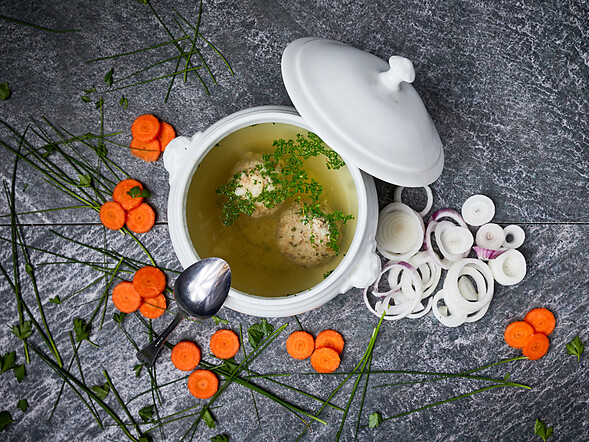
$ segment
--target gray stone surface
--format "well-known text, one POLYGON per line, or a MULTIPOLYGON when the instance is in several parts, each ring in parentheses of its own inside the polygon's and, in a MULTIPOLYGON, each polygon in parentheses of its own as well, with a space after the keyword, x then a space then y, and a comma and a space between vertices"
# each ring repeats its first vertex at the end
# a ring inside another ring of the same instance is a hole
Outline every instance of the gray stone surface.
MULTIPOLYGON (((521 354, 503 343, 503 328, 533 307, 544 306, 555 312, 557 323, 548 355, 538 362, 520 361, 484 371, 490 377, 509 377, 534 389, 497 389, 390 421, 373 430, 364 427, 370 414, 377 410, 385 417, 474 390, 488 384, 478 381, 451 381, 373 389, 377 385, 405 380, 391 375, 371 375, 360 422, 358 440, 539 440, 533 430, 536 417, 554 427, 554 440, 589 440, 587 354, 578 362, 564 347, 574 336, 589 340, 587 303, 589 230, 587 210, 589 158, 587 131, 589 110, 589 9, 584 1, 518 2, 437 1, 433 2, 267 1, 246 0, 242 2, 204 1, 201 31, 222 51, 236 73, 232 77, 216 55, 207 51, 218 86, 203 74, 211 95, 193 78, 175 81, 168 103, 164 102, 167 80, 104 94, 104 133, 123 132, 112 139, 124 146, 130 142, 129 125, 138 114, 150 112, 171 123, 180 135, 189 136, 237 110, 268 104, 291 104, 280 76, 280 57, 287 43, 307 35, 336 39, 386 59, 394 53, 412 59, 417 73, 415 83, 445 145, 446 163, 442 176, 433 184, 434 206, 458 208, 470 194, 485 193, 496 202, 498 223, 520 223, 528 236, 521 249, 529 266, 525 281, 514 287, 498 287, 489 311, 481 321, 454 329, 443 328, 431 315, 419 320, 383 324, 372 362, 373 370, 409 370, 459 372, 521 354), (122 92, 130 103, 125 111, 118 103, 122 92)), ((176 53, 170 47, 91 64, 85 61, 165 42, 169 38, 148 7, 134 1, 16 2, 0 0, 0 15, 55 29, 80 29, 74 33, 56 34, 0 20, 1 53, 0 82, 8 82, 13 95, 0 103, 0 118, 20 131, 43 117, 76 134, 100 131, 100 112, 79 97, 91 86, 104 91, 103 75, 114 67, 115 80, 176 53)), ((0 375, 1 410, 9 410, 16 422, 1 433, 2 440, 122 440, 125 436, 114 426, 101 430, 79 399, 67 386, 51 421, 47 421, 62 381, 34 355, 24 381, 18 384, 9 371, 0 375), (15 406, 19 399, 26 398, 31 408, 23 414, 15 406)), ((66 362, 73 356, 68 334, 74 317, 88 317, 105 287, 103 282, 57 306, 48 300, 57 295, 64 299, 101 275, 84 266, 40 264, 56 261, 56 257, 30 250, 47 319, 66 362)), ((51 230, 132 256, 145 261, 145 255, 133 242, 116 232, 104 232, 91 209, 22 214, 19 218, 27 245, 86 260, 103 257, 55 236, 51 230)), ((221 432, 234 440, 295 440, 304 425, 290 413, 262 396, 255 396, 261 423, 256 418, 249 391, 233 384, 221 397, 214 412, 218 428, 199 427, 195 440, 207 440, 221 432)), ((102 370, 107 370, 125 402, 150 387, 147 373, 134 377, 134 350, 112 319, 113 308, 109 303, 102 331, 96 323, 91 337, 100 347, 82 343, 79 356, 87 385, 104 384, 102 370)), ((353 290, 297 318, 313 335, 326 328, 339 329, 347 340, 340 372, 352 370, 363 353, 377 319, 366 310, 359 290, 353 290)), ((160 265, 176 271, 180 267, 168 238, 166 207, 169 188, 162 161, 148 165, 131 157, 124 147, 108 144, 109 156, 150 189, 159 224, 141 239, 160 265)), ((293 372, 284 382, 325 398, 337 385, 339 377, 299 375, 310 370, 309 363, 291 360, 283 351, 287 335, 298 328, 295 319, 268 319, 276 326, 289 322, 287 329, 251 367, 261 373, 293 372)), ((72 204, 63 194, 46 184, 39 173, 21 161, 16 179, 16 212, 26 212, 72 204)), ((162 417, 197 404, 181 383, 162 388, 162 417)), ((168 28, 175 29, 173 7, 194 22, 199 2, 152 1, 154 7, 168 28)), ((215 326, 211 321, 201 325, 184 322, 171 340, 194 339, 200 344, 207 361, 214 362, 205 349, 215 326)), ((335 440, 341 416, 336 410, 321 413, 328 425, 313 424, 305 440, 335 440)), ((5 280, 0 279, 1 323, 9 327, 17 322, 16 298, 5 280)), ((318 404, 264 380, 260 386, 313 412, 318 404)), ((16 350, 19 364, 24 361, 23 347, 6 326, 1 328, 0 353, 16 350)), ((181 377, 170 365, 166 349, 157 370, 158 385, 181 377)), ((342 433, 343 440, 353 440, 361 394, 357 394, 342 433)), ((258 319, 223 309, 230 328, 245 330, 258 319)), ((190 418, 165 425, 165 440, 179 440, 192 422, 190 418)), ((0 145, 0 177, 5 183, 11 180, 14 157, 0 145)), ((137 317, 128 316, 124 326, 140 346, 148 340, 137 317)), ((39 320, 33 289, 21 264, 22 295, 39 320)), ((12 277, 12 257, 9 243, 1 242, 0 263, 12 277)), ((381 207, 392 200, 394 186, 377 180, 381 207)), ((133 417, 138 420, 137 410, 153 401, 148 394, 128 404, 133 417)), ((353 385, 350 381, 333 401, 344 407, 353 385)), ((0 237, 10 238, 10 220, 0 217, 0 237)), ((408 192, 408 203, 421 205, 420 192, 408 192)), ((106 401, 127 421, 111 392, 106 401)), ((15 145, 7 130, 1 128, 0 140, 15 145)), ((2 192, 0 216, 9 212, 2 192)), ((162 75, 171 72, 169 67, 152 71, 162 75)), ((153 440, 164 439, 159 431, 152 432, 153 440)), ((30 340, 42 346, 38 332, 30 340)), ((164 327, 162 320, 155 322, 156 331, 164 327)), ((101 412, 105 425, 113 422, 101 412)))

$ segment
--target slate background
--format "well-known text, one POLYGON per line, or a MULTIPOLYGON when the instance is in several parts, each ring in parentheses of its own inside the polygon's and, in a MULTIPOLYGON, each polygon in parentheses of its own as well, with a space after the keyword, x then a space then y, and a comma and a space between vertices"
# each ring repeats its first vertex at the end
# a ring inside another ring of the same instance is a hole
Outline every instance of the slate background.
MULTIPOLYGON (((173 125, 179 135, 189 136, 233 112, 258 105, 290 103, 280 77, 280 57, 287 43, 304 35, 335 39, 387 59, 392 53, 412 59, 417 74, 414 84, 436 125, 446 150, 444 174, 432 185, 435 207, 459 208, 469 195, 482 192, 496 201, 496 222, 521 224, 528 236, 522 248, 529 271, 524 281, 515 287, 498 287, 488 313, 481 321, 454 329, 443 328, 431 315, 416 321, 404 320, 383 325, 373 359, 373 369, 408 369, 458 372, 520 354, 503 343, 504 327, 539 305, 553 310, 558 321, 548 355, 538 362, 521 362, 484 372, 499 378, 509 372, 512 379, 530 385, 534 390, 498 389, 388 422, 375 430, 360 428, 358 440, 540 440, 532 430, 537 417, 554 427, 554 440, 589 440, 587 354, 579 364, 564 347, 576 335, 589 340, 587 307, 589 227, 589 137, 589 7, 583 1, 395 1, 246 1, 204 1, 201 32, 224 53, 236 73, 232 77, 217 56, 207 55, 219 84, 207 80, 210 96, 194 78, 175 82, 169 102, 163 103, 167 80, 123 90, 130 103, 127 111, 118 105, 121 91, 105 94, 104 132, 124 132, 115 139, 123 145, 129 143, 128 129, 135 116, 149 111, 173 125)), ((51 33, 0 20, 0 81, 10 83, 11 99, 0 103, 0 118, 21 131, 43 116, 76 134, 100 131, 100 116, 93 104, 81 102, 82 90, 93 85, 103 91, 103 75, 113 67, 116 79, 175 53, 171 48, 90 64, 85 61, 166 42, 169 38, 148 7, 134 1, 0 1, 0 15, 55 29, 80 29, 74 33, 51 33)), ((19 385, 9 372, 0 377, 1 406, 17 420, 0 437, 6 440, 122 440, 122 432, 110 426, 102 432, 76 396, 66 388, 52 421, 46 422, 61 381, 34 355, 25 380, 19 385), (24 414, 15 408, 17 400, 27 398, 31 408, 24 414)), ((303 427, 292 415, 262 397, 256 397, 262 423, 258 425, 249 392, 234 385, 223 395, 215 412, 217 429, 200 426, 196 439, 205 441, 222 432, 234 440, 294 440, 303 427)), ((100 296, 102 288, 90 290, 57 307, 47 300, 57 294, 63 298, 98 277, 89 269, 40 264, 54 260, 42 253, 31 253, 43 303, 56 339, 66 360, 71 357, 68 334, 73 316, 88 317, 92 307, 80 304, 100 296)), ((87 385, 103 384, 102 369, 107 368, 121 396, 127 399, 149 387, 148 376, 133 377, 133 350, 110 318, 115 309, 109 306, 105 327, 91 335, 101 348, 82 345, 80 352, 87 385)), ((340 329, 347 340, 340 371, 354 368, 371 334, 376 319, 364 307, 359 290, 353 290, 298 318, 313 335, 326 328, 340 329)), ((102 241, 103 231, 91 210, 71 210, 19 216, 28 245, 91 259, 91 254, 53 236, 52 229, 85 242, 102 241)), ((160 265, 180 270, 168 237, 166 210, 168 186, 162 160, 150 166, 130 156, 126 149, 109 146, 109 156, 150 189, 158 226, 142 238, 160 265)), ((361 425, 374 410, 388 416, 481 387, 480 383, 443 381, 433 384, 367 390, 361 425)), ((45 184, 38 173, 21 163, 16 181, 18 213, 71 204, 62 194, 45 184)), ((286 331, 252 367, 262 372, 307 371, 309 366, 284 356, 284 340, 297 326, 292 317, 286 331)), ((193 21, 199 8, 196 1, 152 1, 154 8, 172 30, 173 7, 193 21)), ((163 389, 162 416, 195 404, 182 384, 163 389)), ((336 378, 293 376, 287 382, 325 398, 336 385, 336 378)), ((313 425, 305 440, 334 440, 341 414, 329 411, 323 415, 330 425, 313 425)), ((216 326, 184 323, 172 339, 193 338, 204 348, 216 326)), ((11 327, 16 317, 15 296, 2 278, 0 323, 11 327)), ((135 246, 116 232, 106 232, 107 247, 141 257, 135 246)), ((20 344, 4 325, 0 334, 1 354, 17 349, 19 363, 25 359, 20 344)), ((225 309, 219 314, 230 321, 232 329, 245 328, 257 320, 225 309)), ((178 440, 190 425, 189 419, 165 426, 166 440, 178 440)), ((14 157, 2 148, 0 152, 0 176, 10 182, 14 157)), ((156 369, 160 384, 179 377, 164 356, 156 369)), ((315 411, 316 405, 283 389, 261 384, 286 399, 315 411)), ((355 400, 341 438, 353 440, 359 400, 355 400)), ((136 318, 128 317, 124 325, 139 343, 147 341, 136 318)), ((377 181, 381 207, 391 201, 394 186, 377 181)), ((4 242, 0 249, 0 263, 12 274, 11 250, 4 242)), ((0 217, 0 237, 10 237, 9 219, 0 217)), ((147 396, 130 403, 132 413, 151 402, 147 396)), ((24 296, 29 306, 35 303, 31 287, 25 283, 24 296)), ((351 388, 349 384, 334 402, 344 406, 351 388)), ((392 377, 372 376, 370 386, 393 381, 392 377)), ((4 198, 0 198, 0 215, 9 212, 4 198)), ((410 193, 410 202, 419 205, 419 193, 410 193)), ((9 141, 8 132, 1 130, 0 140, 9 141)), ((111 394, 106 400, 120 412, 111 394)), ((284 319, 269 319, 277 327, 284 319)))

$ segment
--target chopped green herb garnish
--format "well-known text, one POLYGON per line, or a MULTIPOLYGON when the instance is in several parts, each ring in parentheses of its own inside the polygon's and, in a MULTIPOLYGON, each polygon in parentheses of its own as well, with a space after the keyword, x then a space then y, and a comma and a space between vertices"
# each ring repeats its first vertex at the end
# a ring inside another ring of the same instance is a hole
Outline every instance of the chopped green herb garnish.
POLYGON ((11 329, 13 334, 19 338, 21 340, 23 340, 27 338, 31 335, 33 331, 32 329, 32 325, 31 321, 25 321, 21 324, 18 324, 13 326, 11 329))
POLYGON ((375 428, 377 427, 382 423, 383 419, 381 414, 377 412, 375 412, 369 416, 369 428, 375 428))
POLYGON ((569 343, 566 344, 567 352, 569 354, 577 356, 578 360, 579 363, 580 359, 580 356, 583 354, 585 345, 583 341, 577 336, 576 337, 572 339, 569 343))
POLYGON ((202 416, 202 418, 208 427, 212 429, 216 427, 216 423, 214 418, 209 409, 207 408, 202 416))
POLYGON ((260 343, 274 331, 274 326, 268 323, 266 319, 261 319, 259 323, 256 323, 249 327, 247 332, 248 334, 248 339, 253 348, 257 348, 260 343))
POLYGON ((110 387, 108 383, 109 382, 107 382, 102 385, 98 385, 91 387, 91 390, 102 400, 106 398, 110 391, 110 387))
POLYGON ((29 405, 26 399, 20 399, 17 404, 17 408, 21 410, 22 412, 26 412, 28 409, 29 405))
POLYGON ((111 68, 104 77, 104 80, 108 87, 112 86, 113 82, 113 74, 114 70, 115 69, 111 68))
POLYGON ((86 340, 95 347, 99 347, 89 339, 90 335, 90 325, 86 323, 83 319, 79 318, 75 318, 73 321, 74 326, 75 338, 76 342, 81 342, 86 340))
POLYGON ((8 426, 12 423, 14 422, 11 415, 8 411, 4 410, 0 412, 0 431, 2 431, 8 426))
POLYGON ((53 303, 58 305, 61 304, 61 301, 58 295, 52 298, 49 298, 49 301, 53 303))
POLYGON ((223 324, 226 325, 228 324, 228 320, 224 319, 214 316, 211 317, 211 318, 215 323, 217 325, 223 324))
POLYGON ((119 104, 124 108, 122 109, 126 110, 128 106, 128 99, 123 95, 122 95, 119 101, 119 104))
POLYGON ((219 434, 219 435, 214 436, 210 439, 211 441, 212 442, 229 442, 229 438, 227 435, 223 434, 219 434))
POLYGON ((143 364, 136 364, 133 368, 134 373, 135 371, 135 376, 138 377, 139 377, 143 367, 144 367, 143 364))
POLYGON ((144 407, 139 410, 138 413, 141 418, 144 422, 146 422, 152 419, 154 412, 154 406, 153 404, 144 407))
POLYGON ((0 84, 0 99, 3 100, 7 100, 9 97, 11 93, 10 89, 7 82, 5 82, 0 84))
POLYGON ((545 423, 541 420, 537 419, 535 423, 534 430, 535 434, 542 438, 545 442, 549 437, 553 436, 553 427, 547 427, 545 423))
POLYGON ((14 351, 7 353, 2 356, 0 356, 0 374, 1 374, 8 370, 12 369, 16 367, 15 363, 16 359, 16 353, 17 352, 14 351))
POLYGON ((24 364, 21 364, 13 368, 14 375, 16 379, 19 383, 23 380, 26 375, 26 369, 24 364))
POLYGON ((126 316, 127 314, 123 312, 118 312, 113 314, 113 319, 117 324, 121 324, 123 320, 126 316))
POLYGON ((151 196, 150 192, 145 189, 142 190, 139 186, 135 186, 130 189, 127 193, 129 195, 133 198, 141 197, 145 198, 149 198, 151 196))
POLYGON ((88 175, 78 174, 79 178, 79 182, 78 187, 90 187, 92 182, 92 179, 90 175, 88 175))

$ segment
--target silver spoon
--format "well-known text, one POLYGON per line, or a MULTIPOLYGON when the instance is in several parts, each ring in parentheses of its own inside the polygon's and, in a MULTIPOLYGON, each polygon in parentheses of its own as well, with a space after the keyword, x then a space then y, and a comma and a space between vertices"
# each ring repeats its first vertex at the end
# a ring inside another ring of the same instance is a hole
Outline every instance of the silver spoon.
POLYGON ((228 264, 220 258, 204 258, 184 270, 175 281, 174 290, 174 297, 178 307, 178 312, 170 325, 160 334, 158 338, 139 351, 136 356, 141 363, 149 367, 153 365, 161 349, 167 338, 181 321, 188 316, 200 319, 207 319, 214 315, 222 306, 230 289, 231 281, 231 271, 228 264))

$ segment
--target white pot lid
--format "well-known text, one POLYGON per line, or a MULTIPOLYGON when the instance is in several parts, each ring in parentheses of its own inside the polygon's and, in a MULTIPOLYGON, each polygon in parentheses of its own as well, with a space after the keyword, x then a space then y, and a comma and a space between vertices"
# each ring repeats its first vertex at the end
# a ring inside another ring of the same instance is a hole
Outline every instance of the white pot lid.
POLYGON ((282 76, 288 93, 298 112, 311 126, 316 134, 343 157, 364 171, 386 182, 409 187, 425 186, 436 180, 442 172, 444 159, 441 141, 434 125, 419 95, 410 84, 416 78, 411 60, 393 55, 388 64, 379 58, 366 52, 335 41, 318 38, 301 38, 289 44, 282 55, 282 76))

